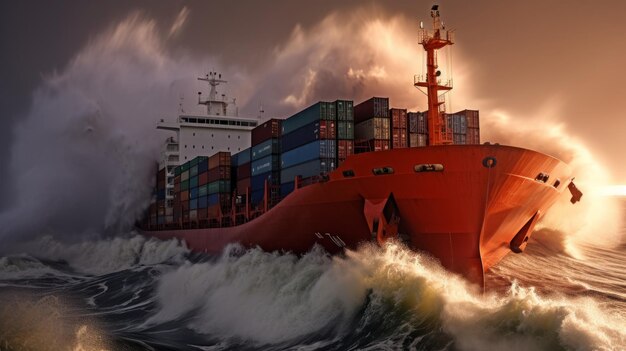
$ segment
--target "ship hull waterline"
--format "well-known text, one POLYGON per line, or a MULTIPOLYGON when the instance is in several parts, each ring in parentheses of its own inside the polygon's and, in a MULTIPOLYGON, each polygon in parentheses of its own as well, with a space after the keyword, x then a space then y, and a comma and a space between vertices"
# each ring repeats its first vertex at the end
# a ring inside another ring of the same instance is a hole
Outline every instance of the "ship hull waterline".
POLYGON ((392 196, 398 217, 397 228, 400 237, 412 249, 426 252, 438 259, 446 269, 461 274, 469 280, 482 286, 484 281, 483 274, 511 251, 511 241, 525 228, 523 242, 527 241, 536 219, 545 213, 567 187, 572 172, 566 164, 555 158, 532 150, 500 145, 447 145, 364 153, 351 156, 336 170, 330 173, 328 181, 313 184, 295 190, 269 211, 246 223, 232 227, 141 231, 145 235, 166 239, 177 238, 183 240, 192 251, 220 253, 227 244, 238 243, 246 247, 259 247, 266 251, 287 251, 299 254, 307 252, 317 243, 331 253, 341 252, 344 248, 355 249, 361 243, 373 240, 381 242, 389 238, 373 235, 371 213, 366 215, 368 204, 386 201, 392 196), (419 169, 420 165, 438 165, 436 167, 419 169), (386 171, 377 175, 373 171, 382 168, 386 171), (539 174, 549 177, 537 180, 539 174))

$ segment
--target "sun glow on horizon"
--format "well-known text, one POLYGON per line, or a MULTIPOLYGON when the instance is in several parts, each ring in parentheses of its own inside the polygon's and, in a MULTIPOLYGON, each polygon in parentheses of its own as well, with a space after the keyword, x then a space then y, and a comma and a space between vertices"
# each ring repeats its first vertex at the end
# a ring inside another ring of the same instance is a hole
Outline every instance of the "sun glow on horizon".
POLYGON ((610 185, 604 187, 600 189, 599 193, 603 196, 611 196, 622 197, 626 197, 626 185, 610 185))

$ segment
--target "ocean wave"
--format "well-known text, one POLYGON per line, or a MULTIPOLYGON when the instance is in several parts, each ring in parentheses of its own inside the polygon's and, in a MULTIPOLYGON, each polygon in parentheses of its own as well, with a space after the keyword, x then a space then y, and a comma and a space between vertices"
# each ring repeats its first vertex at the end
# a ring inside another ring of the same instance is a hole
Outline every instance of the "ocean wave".
POLYGON ((245 251, 233 246, 214 262, 188 263, 164 273, 158 283, 157 298, 161 307, 147 322, 147 327, 176 320, 185 320, 189 328, 220 340, 232 340, 259 345, 304 345, 322 340, 339 343, 344 347, 385 347, 379 342, 390 342, 409 347, 419 333, 421 342, 445 349, 453 345, 455 349, 470 350, 498 349, 518 350, 584 349, 611 350, 626 346, 626 321, 618 316, 607 314, 596 300, 537 293, 534 288, 524 288, 515 284, 504 294, 482 294, 458 276, 448 273, 427 256, 415 253, 394 243, 383 247, 365 246, 356 251, 348 251, 344 257, 330 257, 320 249, 315 249, 300 258, 290 254, 267 253, 257 249, 245 251))
POLYGON ((135 234, 105 239, 68 243, 60 241, 51 236, 46 236, 33 241, 19 244, 11 249, 15 251, 27 253, 32 256, 46 260, 67 262, 70 267, 78 272, 96 275, 111 273, 143 265, 152 265, 165 262, 181 263, 189 251, 184 243, 176 239, 164 241, 135 234))

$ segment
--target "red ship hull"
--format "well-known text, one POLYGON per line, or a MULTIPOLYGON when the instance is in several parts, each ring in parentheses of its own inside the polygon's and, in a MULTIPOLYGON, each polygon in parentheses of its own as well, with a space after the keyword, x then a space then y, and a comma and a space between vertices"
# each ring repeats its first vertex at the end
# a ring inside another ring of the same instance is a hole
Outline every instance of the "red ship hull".
POLYGON ((246 247, 259 247, 266 251, 283 250, 302 254, 318 243, 331 253, 341 252, 345 247, 353 249, 363 242, 375 240, 381 243, 388 239, 398 237, 414 250, 426 251, 441 261, 444 267, 482 285, 484 272, 499 261, 510 251, 522 251, 537 220, 557 199, 567 187, 571 176, 570 168, 558 159, 533 151, 514 147, 495 145, 450 145, 419 148, 409 148, 367 153, 351 156, 326 181, 297 189, 266 213, 242 225, 218 228, 144 231, 144 234, 164 239, 177 238, 184 240, 191 250, 218 253, 229 243, 239 243, 246 247))

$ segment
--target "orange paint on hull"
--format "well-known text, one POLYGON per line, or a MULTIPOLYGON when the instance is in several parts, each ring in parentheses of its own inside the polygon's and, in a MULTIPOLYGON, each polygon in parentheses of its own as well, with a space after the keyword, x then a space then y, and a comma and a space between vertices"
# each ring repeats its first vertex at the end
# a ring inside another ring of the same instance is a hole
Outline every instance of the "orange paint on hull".
POLYGON ((566 164, 554 158, 531 150, 499 145, 446 145, 420 148, 409 148, 367 153, 351 156, 335 171, 331 173, 328 181, 307 186, 294 191, 268 212, 242 225, 220 228, 144 231, 144 234, 164 239, 177 238, 184 240, 191 250, 218 253, 229 243, 239 243, 247 247, 258 246, 267 251, 279 250, 303 253, 318 243, 331 253, 341 252, 344 247, 355 249, 359 243, 373 240, 372 231, 364 210, 366 200, 372 201, 387 200, 392 193, 400 220, 397 227, 400 235, 411 249, 427 252, 441 261, 444 267, 482 285, 484 272, 499 261, 510 251, 510 242, 535 215, 545 213, 567 187, 572 173, 566 164), (442 164, 444 171, 416 172, 415 166, 421 164, 442 164), (394 174, 373 175, 372 169, 390 166, 394 174), (548 181, 534 180, 539 173, 550 174, 548 181), (354 171, 354 177, 343 177, 346 170, 354 171), (496 160, 490 167, 486 160, 496 160), (558 178, 560 186, 553 186, 558 178))

